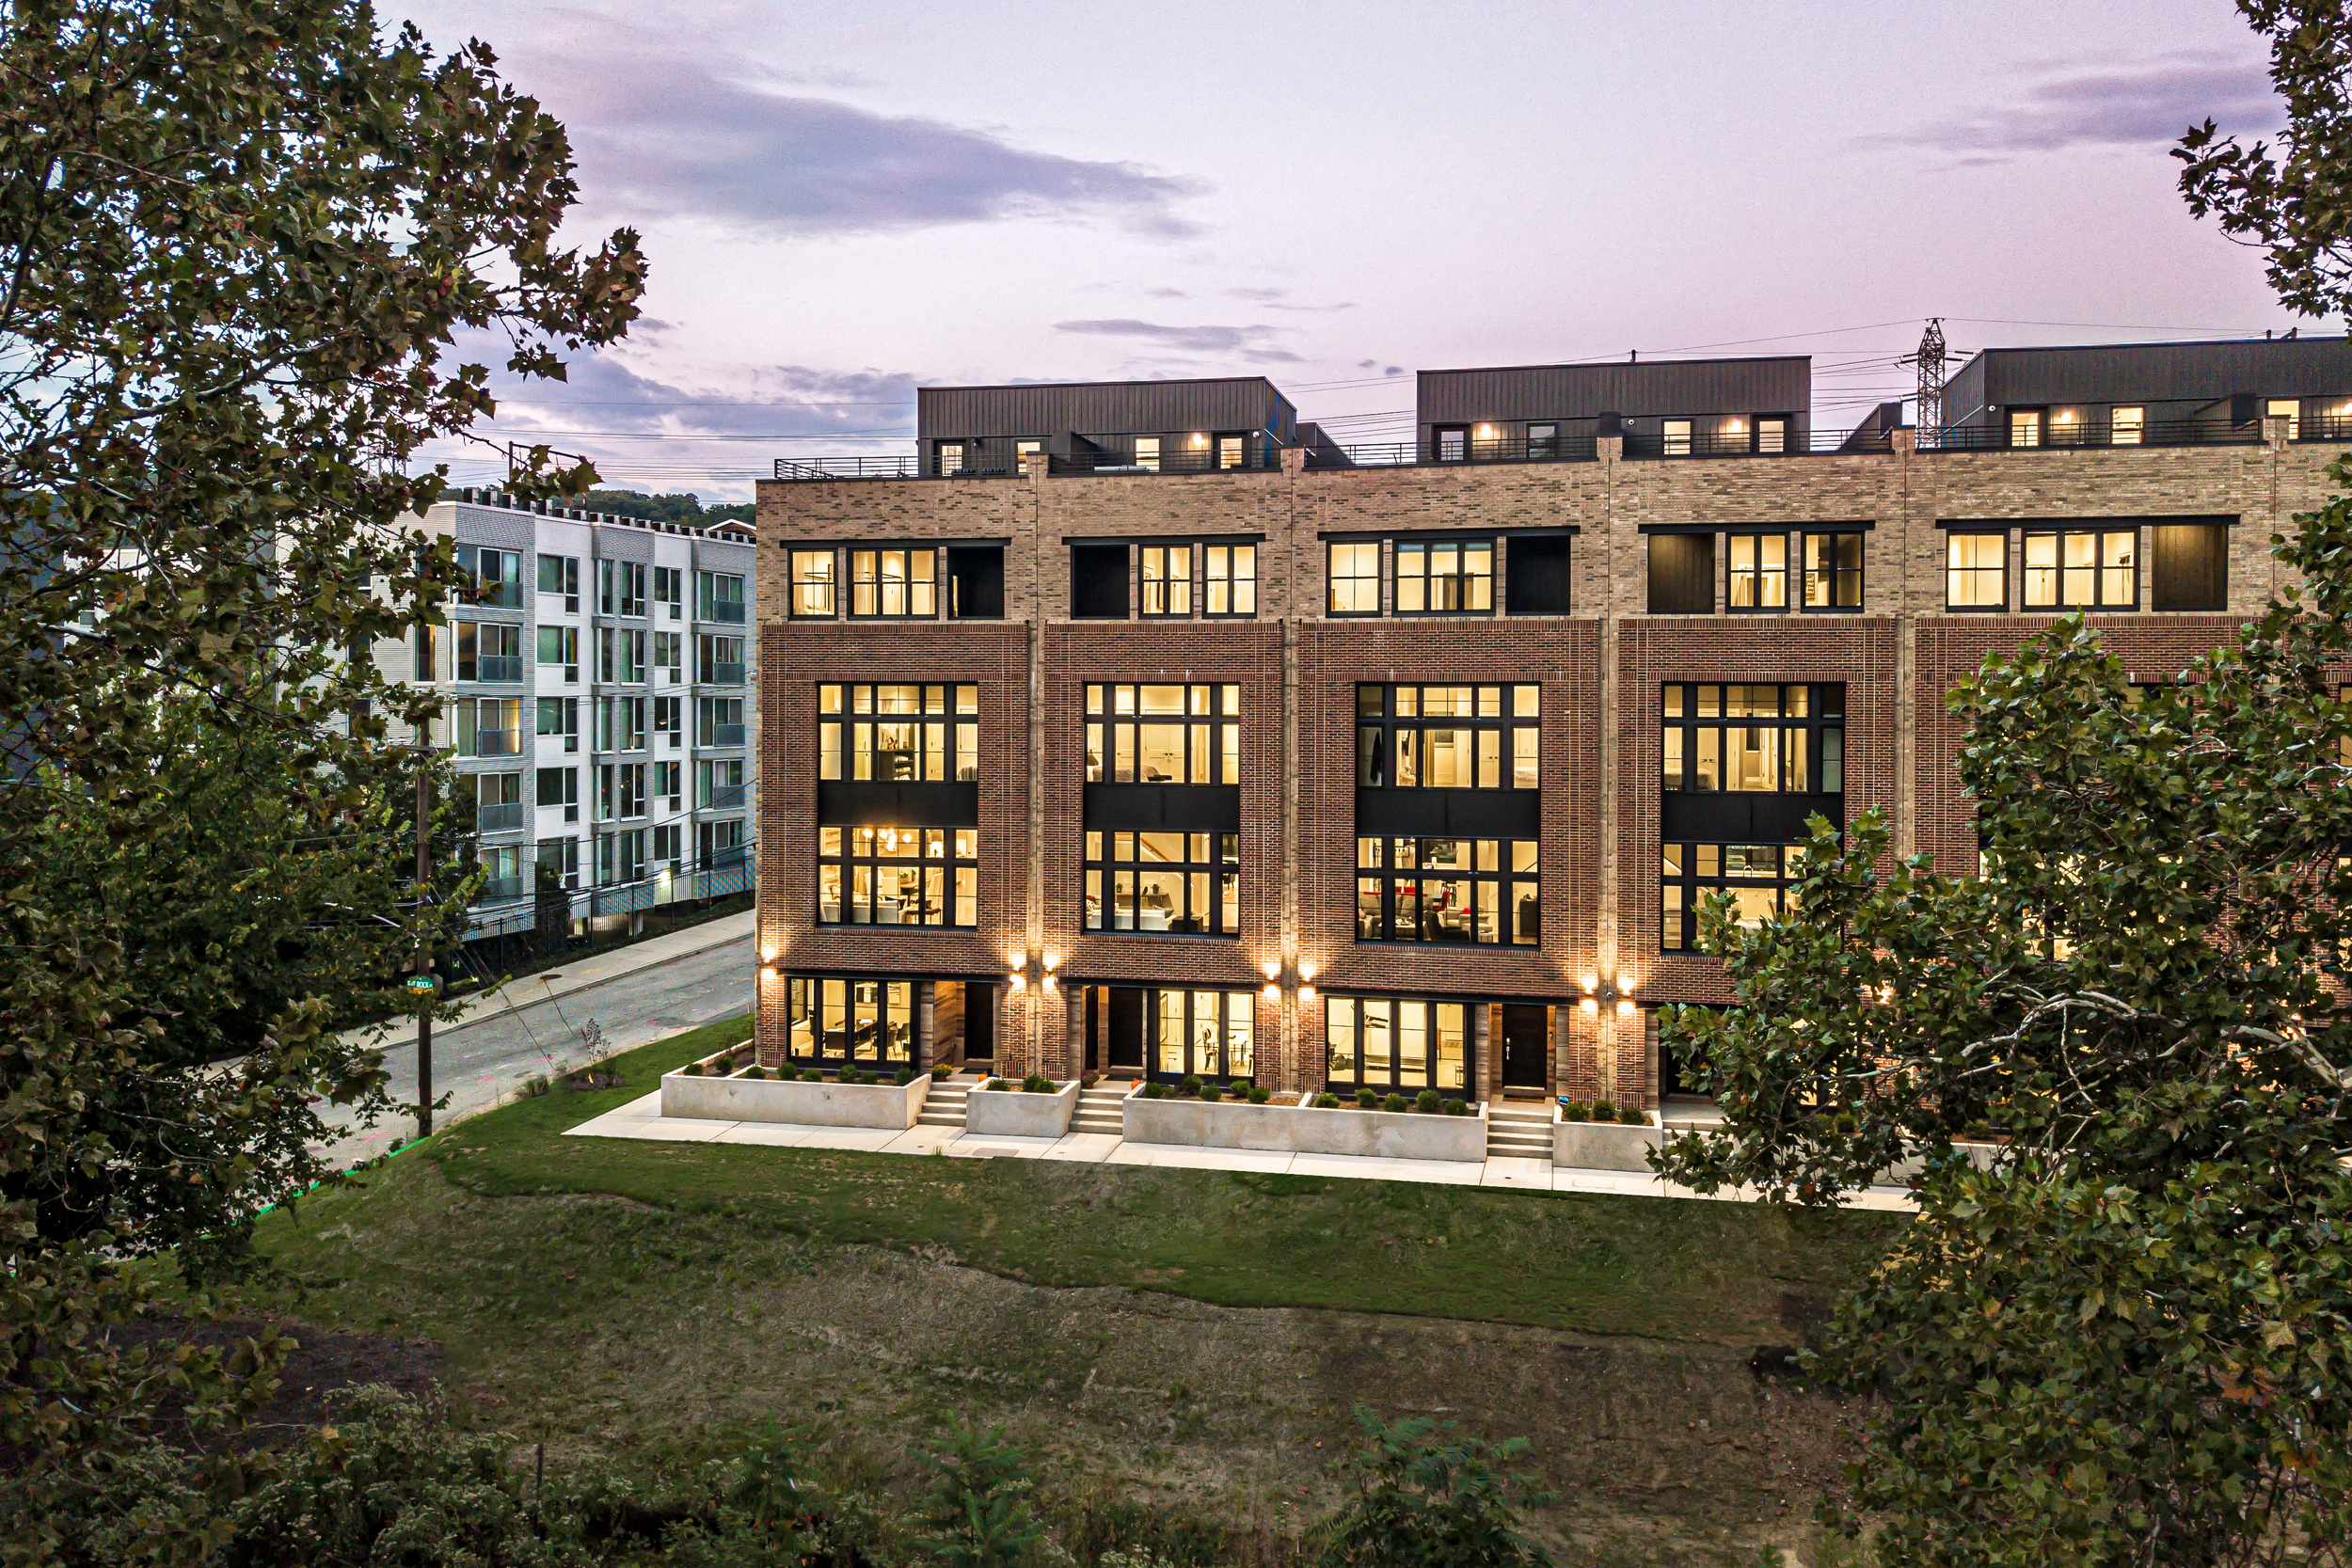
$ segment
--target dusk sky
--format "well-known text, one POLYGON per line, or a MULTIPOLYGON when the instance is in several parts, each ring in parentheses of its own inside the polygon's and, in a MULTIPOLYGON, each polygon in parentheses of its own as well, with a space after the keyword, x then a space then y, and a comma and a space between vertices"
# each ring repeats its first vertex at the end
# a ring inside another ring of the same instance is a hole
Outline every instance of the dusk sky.
MULTIPOLYGON (((818 7, 733 0, 436 4, 407 8, 437 44, 478 35, 571 131, 586 198, 570 233, 639 228, 651 270, 644 317, 624 346, 574 366, 569 385, 514 388, 493 434, 592 454, 611 483, 740 500, 777 456, 909 449, 917 384, 1264 373, 1345 441, 1408 436, 1415 369, 1624 357, 1811 353, 1819 427, 1850 426, 1873 402, 1906 395, 1922 319, 1943 315, 1951 347, 2246 335, 2298 325, 2269 298, 2258 257, 2187 216, 2166 149, 2194 120, 2257 135, 2275 125, 2262 45, 2222 0, 1992 5, 1527 6, 1486 12, 1396 3, 1150 9, 1061 4, 818 7)), ((478 448, 444 452, 461 483, 503 474, 478 448)))

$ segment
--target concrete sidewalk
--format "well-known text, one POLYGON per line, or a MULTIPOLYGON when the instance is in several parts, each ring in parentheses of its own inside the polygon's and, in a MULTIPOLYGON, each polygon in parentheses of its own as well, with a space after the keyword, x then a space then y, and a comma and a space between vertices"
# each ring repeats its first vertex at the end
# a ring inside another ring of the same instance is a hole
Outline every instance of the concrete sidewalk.
MULTIPOLYGON (((732 1145, 845 1149, 900 1155, 1025 1159, 1294 1174, 1466 1186, 1502 1187, 1560 1194, 1580 1193, 1754 1202, 1753 1192, 1699 1193, 1645 1174, 1557 1167, 1547 1160, 1506 1158, 1456 1162, 1220 1149, 1182 1146, 1133 1144, 1107 1133, 1072 1133, 1057 1139, 971 1134, 954 1127, 918 1126, 905 1130, 828 1127, 661 1117, 658 1090, 571 1129, 564 1134, 732 1145)), ((1909 1212, 1915 1205, 1905 1188, 1875 1187, 1848 1198, 1846 1208, 1909 1212)))
MULTIPOLYGON (((468 998, 457 1019, 435 1023, 436 1041, 491 1017, 518 1011, 594 989, 640 971, 748 938, 755 930, 755 911, 745 911, 562 965, 558 970, 518 977, 497 990, 468 998)), ((386 1033, 371 1037, 366 1030, 350 1031, 347 1037, 385 1050, 415 1041, 417 1021, 411 1016, 397 1022, 386 1033)))

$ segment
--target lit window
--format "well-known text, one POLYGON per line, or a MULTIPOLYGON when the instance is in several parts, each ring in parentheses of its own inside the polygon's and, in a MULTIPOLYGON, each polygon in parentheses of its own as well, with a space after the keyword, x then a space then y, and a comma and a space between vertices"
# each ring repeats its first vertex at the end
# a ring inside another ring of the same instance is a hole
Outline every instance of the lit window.
POLYGON ((2287 439, 2291 441, 2299 438, 2300 416, 2300 400, 2288 399, 2284 400, 2268 400, 2266 406, 2266 416, 2270 419, 2284 419, 2287 422, 2287 439))
POLYGON ((1205 567, 1206 614, 1213 616, 1253 616, 1256 611, 1255 545, 1212 546, 1205 547, 1205 567))
POLYGON ((2006 532, 1954 532, 1947 537, 1947 609, 2002 610, 2007 608, 2006 567, 2008 536, 2006 532))
POLYGON ((1210 1079, 1244 1079, 1254 1077, 1253 1025, 1255 998, 1250 992, 1159 990, 1147 994, 1152 1038, 1152 1077, 1177 1080, 1188 1075, 1210 1079))
POLYGON ((794 976, 788 982, 787 1055, 797 1061, 827 1065, 913 1063, 915 1038, 914 982, 896 979, 818 978, 794 976))
POLYGON ((820 924, 970 927, 977 925, 978 830, 971 827, 916 827, 863 825, 818 827, 818 917, 820 924))
POLYGON ((1858 532, 1804 534, 1804 607, 1808 610, 1859 610, 1863 603, 1863 535, 1858 532))
POLYGON ((1381 608, 1382 546, 1377 541, 1358 543, 1333 543, 1328 547, 1329 612, 1335 615, 1378 614, 1381 608))
POLYGON ((1780 419, 1762 419, 1757 421, 1756 451, 1760 453, 1776 455, 1786 451, 1786 421, 1780 419))
POLYGON ((2024 607, 2027 609, 2133 609, 2137 607, 2136 529, 2096 531, 2026 531, 2024 536, 2024 607))
POLYGON ((1234 832, 1088 831, 1084 834, 1084 926, 1085 929, 1223 936, 1238 935, 1240 834, 1234 832))
POLYGON ((1683 844, 1672 843, 1661 846, 1661 948, 1670 951, 1693 950, 1699 942, 1698 905, 1711 895, 1727 894, 1733 901, 1733 919, 1744 929, 1794 911, 1792 885, 1802 875, 1803 845, 1683 844))
POLYGON ((795 550, 791 552, 792 594, 790 614, 798 618, 830 618, 835 615, 835 562, 834 550, 795 550))
POLYGON ((1236 684, 1089 685, 1086 689, 1086 782, 1092 784, 1239 784, 1241 688, 1236 684))
POLYGON ((1540 788, 1540 687, 1531 684, 1509 686, 1388 686, 1366 684, 1358 686, 1358 785, 1376 788, 1534 789, 1540 788))
POLYGON ((1358 840, 1357 924, 1359 940, 1536 945, 1540 935, 1539 845, 1535 840, 1513 840, 1359 836, 1358 840))
POLYGON ((1471 1063, 1466 1004, 1385 996, 1334 998, 1326 1004, 1327 1086, 1343 1093, 1360 1088, 1411 1093, 1425 1088, 1461 1093, 1470 1082, 1471 1063))
POLYGON ((2109 418, 2110 440, 2113 445, 2142 445, 2145 433, 2145 409, 2141 406, 2121 406, 2111 410, 2109 418))
POLYGON ((1665 420, 1662 425, 1661 449, 1664 456, 1690 456, 1692 450, 1692 421, 1688 420, 1665 420))
MULTIPOLYGON (((819 780, 898 782, 975 782, 977 778, 977 686, 826 684, 818 686, 819 780)), ((739 723, 733 741, 703 739, 703 744, 742 744, 739 723)))
POLYGON ((1677 685, 1662 688, 1661 787, 1668 790, 1843 794, 1843 685, 1677 685))
POLYGON ((1728 608, 1734 610, 1778 610, 1787 609, 1787 534, 1732 534, 1727 539, 1729 569, 1728 608))
POLYGON ((2042 414, 2041 410, 2012 410, 2009 415, 2010 447, 2014 448, 2027 448, 2038 447, 2042 444, 2042 414))
POLYGON ((1486 612, 1492 610, 1493 545, 1489 540, 1459 543, 1399 543, 1396 546, 1396 610, 1399 614, 1486 612))
POLYGON ((852 615, 863 617, 930 619, 936 616, 936 550, 930 546, 914 549, 860 549, 851 551, 852 615))
POLYGON ((1141 613, 1146 616, 1188 616, 1191 612, 1191 549, 1189 546, 1152 546, 1140 548, 1142 600, 1141 613))
POLYGON ((1156 473, 1161 468, 1161 438, 1155 436, 1136 437, 1134 460, 1136 466, 1156 473))

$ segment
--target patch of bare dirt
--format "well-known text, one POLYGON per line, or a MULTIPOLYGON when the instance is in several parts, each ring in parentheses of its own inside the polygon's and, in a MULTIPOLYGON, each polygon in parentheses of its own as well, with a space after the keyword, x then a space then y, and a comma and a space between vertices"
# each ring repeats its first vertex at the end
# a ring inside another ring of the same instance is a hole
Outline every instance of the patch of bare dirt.
MULTIPOLYGON (((437 1394, 446 1359, 441 1348, 431 1341, 338 1332, 284 1319, 233 1318, 213 1323, 162 1315, 110 1329, 105 1341, 126 1349, 166 1343, 186 1343, 204 1349, 228 1348, 258 1336, 272 1323, 295 1345, 284 1363, 278 1389, 248 1428, 225 1439, 229 1448, 265 1447, 289 1440, 301 1430, 326 1420, 328 1397, 342 1388, 381 1383, 420 1398, 437 1394)), ((167 1405, 158 1435, 178 1446, 218 1447, 221 1438, 194 1443, 178 1404, 167 1405)))

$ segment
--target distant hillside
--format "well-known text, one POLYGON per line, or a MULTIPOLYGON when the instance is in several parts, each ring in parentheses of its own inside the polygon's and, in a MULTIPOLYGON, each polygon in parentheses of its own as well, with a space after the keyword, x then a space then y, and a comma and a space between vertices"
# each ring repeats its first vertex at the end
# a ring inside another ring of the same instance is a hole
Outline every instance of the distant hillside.
POLYGON ((588 509, 650 520, 708 526, 730 521, 749 524, 755 521, 755 506, 750 502, 704 508, 695 493, 651 495, 626 489, 591 489, 583 501, 588 509))

